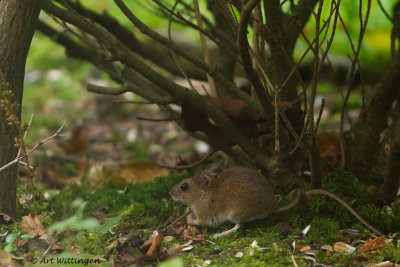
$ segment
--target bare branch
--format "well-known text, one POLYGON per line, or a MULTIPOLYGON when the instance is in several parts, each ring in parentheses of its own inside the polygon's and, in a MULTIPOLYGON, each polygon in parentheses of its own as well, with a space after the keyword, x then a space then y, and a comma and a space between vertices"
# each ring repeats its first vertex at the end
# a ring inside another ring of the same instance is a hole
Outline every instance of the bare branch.
POLYGON ((53 139, 61 134, 60 133, 66 122, 64 121, 60 128, 52 135, 42 140, 38 143, 24 155, 17 155, 17 157, 12 161, 5 165, 0 168, 0 172, 9 167, 17 163, 23 159, 27 157, 34 151, 41 146, 52 139, 53 139))
POLYGON ((137 18, 129 9, 122 0, 113 0, 118 6, 121 10, 130 20, 142 33, 174 50, 178 54, 194 64, 212 76, 218 82, 223 86, 230 90, 241 99, 251 106, 255 107, 259 111, 261 111, 259 104, 252 100, 251 97, 241 90, 235 85, 231 82, 226 79, 220 72, 215 69, 210 67, 208 64, 201 60, 188 53, 182 48, 175 43, 168 39, 162 36, 151 29, 137 18))

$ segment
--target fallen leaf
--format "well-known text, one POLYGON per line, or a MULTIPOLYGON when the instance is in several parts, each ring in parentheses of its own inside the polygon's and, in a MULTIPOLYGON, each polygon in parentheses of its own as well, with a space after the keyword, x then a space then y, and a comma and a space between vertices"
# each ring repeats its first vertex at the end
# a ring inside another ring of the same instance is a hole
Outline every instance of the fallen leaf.
POLYGON ((386 246, 388 242, 385 236, 381 236, 374 239, 369 239, 360 249, 359 254, 363 254, 361 255, 366 258, 370 258, 375 256, 375 252, 382 249, 382 248, 386 247, 386 246))
POLYGON ((111 166, 103 167, 98 165, 91 167, 88 175, 91 182, 94 185, 102 184, 111 182, 118 185, 124 185, 127 183, 140 183, 153 180, 159 176, 164 176, 169 174, 169 170, 162 169, 158 165, 153 162, 149 161, 133 161, 128 163, 118 164, 111 166))
POLYGON ((164 238, 165 237, 161 234, 157 234, 156 236, 151 239, 144 242, 142 246, 138 248, 143 251, 147 249, 148 247, 148 249, 145 256, 136 258, 135 260, 138 261, 149 261, 154 260, 158 257, 161 256, 160 252, 161 244, 164 238))
POLYGON ((346 254, 349 255, 354 253, 356 249, 350 245, 347 244, 342 242, 336 242, 334 246, 334 251, 341 252, 346 254))
POLYGON ((296 244, 295 247, 295 249, 299 250, 301 252, 306 252, 311 250, 311 246, 302 244, 296 244))
POLYGON ((112 242, 111 244, 106 247, 109 251, 113 250, 119 247, 127 241, 127 239, 124 235, 123 237, 120 237, 112 242))
POLYGON ((41 236, 46 233, 46 232, 39 218, 36 214, 30 213, 32 214, 26 215, 28 216, 23 216, 21 222, 19 223, 21 230, 28 234, 31 238, 35 238, 41 236))
POLYGON ((13 254, 6 252, 1 249, 0 250, 0 266, 12 266, 10 267, 20 266, 14 259, 16 258, 13 254))
POLYGON ((383 262, 375 264, 371 264, 371 266, 369 267, 390 267, 395 266, 395 264, 389 261, 384 261, 386 262, 383 262))
POLYGON ((202 236, 197 236, 199 237, 186 237, 191 240, 192 240, 197 243, 200 243, 202 245, 206 245, 213 244, 215 243, 206 239, 202 236))
POLYGON ((322 250, 333 252, 333 250, 332 246, 329 245, 325 245, 321 247, 321 251, 322 250))

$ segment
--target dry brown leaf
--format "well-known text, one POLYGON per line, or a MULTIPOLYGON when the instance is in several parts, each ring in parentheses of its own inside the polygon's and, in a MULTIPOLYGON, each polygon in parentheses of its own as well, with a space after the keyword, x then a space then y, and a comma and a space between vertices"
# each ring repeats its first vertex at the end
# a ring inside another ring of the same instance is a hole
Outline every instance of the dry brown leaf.
POLYGON ((0 250, 0 266, 10 266, 14 267, 16 266, 20 266, 14 259, 16 258, 13 254, 6 252, 1 249, 0 250))
POLYGON ((356 249, 350 245, 342 242, 336 242, 334 246, 334 251, 339 252, 341 252, 347 254, 352 254, 354 253, 356 249))
POLYGON ((299 250, 301 252, 306 252, 311 250, 311 246, 303 244, 296 244, 295 247, 295 249, 299 250))
POLYGON ((159 234, 150 240, 145 241, 145 243, 141 246, 140 247, 141 250, 145 250, 148 246, 149 247, 146 253, 147 256, 154 257, 154 259, 157 255, 161 246, 164 236, 161 234, 159 234))
POLYGON ((26 215, 28 216, 23 216, 21 222, 19 223, 21 230, 25 232, 27 234, 32 238, 36 238, 41 236, 46 233, 46 232, 39 218, 36 214, 30 213, 32 214, 26 215))
POLYGON ((114 182, 114 184, 123 185, 127 183, 140 183, 153 180, 157 177, 169 174, 169 170, 164 170, 157 166, 154 162, 148 161, 134 161, 127 164, 122 164, 110 166, 109 167, 93 166, 89 172, 89 178, 93 184, 114 182))
POLYGON ((360 249, 359 254, 363 254, 361 255, 366 258, 370 258, 375 256, 375 252, 383 248, 387 245, 387 240, 384 235, 374 239, 369 239, 360 249))
POLYGON ((161 244, 164 238, 163 234, 158 234, 153 238, 144 242, 139 248, 140 250, 145 251, 148 247, 148 249, 145 256, 141 257, 135 258, 135 261, 149 261, 154 260, 160 256, 161 256, 160 252, 161 244))
POLYGON ((202 245, 207 245, 212 244, 212 242, 208 240, 201 236, 197 236, 199 237, 186 237, 187 239, 192 240, 197 243, 200 243, 202 245))
POLYGON ((122 236, 124 237, 121 237, 115 240, 109 245, 106 247, 108 251, 116 249, 118 247, 123 244, 127 241, 126 237, 122 236))

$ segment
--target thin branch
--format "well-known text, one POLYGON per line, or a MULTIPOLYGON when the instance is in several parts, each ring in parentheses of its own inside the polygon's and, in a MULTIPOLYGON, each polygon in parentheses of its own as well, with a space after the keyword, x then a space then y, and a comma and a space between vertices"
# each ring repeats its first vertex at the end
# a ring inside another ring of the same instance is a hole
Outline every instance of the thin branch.
POLYGON ((128 92, 128 90, 126 86, 118 87, 111 87, 101 86, 89 83, 87 85, 87 90, 90 92, 99 93, 97 94, 115 95, 119 95, 128 92))
MULTIPOLYGON (((158 0, 151 0, 154 2, 162 8, 168 13, 169 13, 170 17, 173 15, 181 21, 188 26, 189 26, 198 31, 206 36, 211 40, 218 45, 219 45, 219 41, 213 36, 208 32, 203 29, 202 28, 183 17, 179 12, 175 12, 174 9, 174 7, 171 9, 169 8, 158 0)), ((177 4, 173 5, 175 6, 177 4)))
MULTIPOLYGON (((176 54, 174 50, 170 48, 170 51, 173 59, 176 65, 183 76, 187 81, 189 85, 192 90, 196 90, 195 89, 191 80, 186 73, 180 64, 177 58, 176 54)), ((176 0, 174 5, 169 16, 168 27, 168 37, 172 42, 171 28, 172 12, 173 14, 174 10, 180 1, 181 0, 176 0)), ((207 76, 208 78, 208 73, 207 76)))
POLYGON ((0 168, 0 172, 9 167, 17 163, 28 156, 34 151, 41 146, 52 139, 53 139, 61 134, 60 133, 66 122, 64 121, 60 128, 52 135, 42 140, 38 143, 31 149, 29 151, 28 150, 26 154, 17 156, 14 160, 5 165, 0 168))
POLYGON ((317 133, 320 121, 323 113, 325 102, 325 98, 322 98, 321 105, 318 117, 317 116, 317 121, 316 123, 314 135, 317 135, 317 133))
MULTIPOLYGON (((203 50, 204 60, 207 64, 211 65, 210 62, 210 58, 209 51, 205 36, 201 31, 200 33, 200 37, 202 49, 203 50)), ((202 29, 203 28, 201 15, 198 0, 193 0, 193 6, 195 13, 197 24, 200 29, 202 29)), ((207 78, 209 86, 211 93, 212 96, 217 96, 214 80, 209 74, 207 74, 207 78)))
POLYGON ((141 101, 127 100, 126 100, 116 100, 111 103, 118 104, 132 104, 145 105, 149 105, 158 104, 156 103, 149 102, 145 101, 141 101))
POLYGON ((169 118, 157 119, 144 117, 138 116, 136 116, 136 119, 139 120, 149 121, 153 122, 157 122, 174 121, 182 119, 180 117, 174 118, 169 118))
POLYGON ((269 114, 273 114, 273 108, 270 102, 271 98, 268 94, 263 85, 259 77, 252 66, 251 54, 250 56, 249 48, 250 48, 247 37, 247 28, 251 17, 251 13, 259 1, 260 0, 249 0, 243 7, 241 13, 238 34, 238 40, 243 67, 246 73, 248 79, 252 84, 263 109, 262 114, 264 118, 269 114))
POLYGON ((194 64, 213 77, 218 82, 223 86, 233 92, 237 96, 244 101, 250 106, 254 107, 262 114, 261 110, 260 105, 244 92, 238 88, 235 84, 228 80, 218 71, 203 61, 188 53, 181 47, 177 45, 177 44, 157 33, 150 28, 137 18, 125 4, 122 0, 114 0, 114 1, 120 9, 135 26, 144 34, 148 36, 154 40, 161 43, 174 50, 178 54, 194 64))
POLYGON ((186 212, 182 215, 176 219, 167 226, 160 231, 165 231, 172 227, 175 224, 184 218, 192 212, 190 211, 188 211, 186 212))
POLYGON ((354 55, 352 62, 350 73, 350 80, 349 85, 347 89, 344 101, 341 112, 340 129, 340 149, 342 157, 341 169, 345 169, 346 161, 344 147, 344 139, 343 135, 344 131, 344 116, 347 109, 347 104, 350 96, 352 83, 354 76, 355 71, 362 42, 366 29, 370 13, 371 5, 371 0, 368 0, 366 16, 365 17, 365 21, 363 20, 362 9, 362 0, 360 0, 359 5, 359 10, 360 30, 359 37, 357 45, 357 48, 355 48, 350 35, 345 24, 339 13, 339 18, 342 24, 346 34, 350 42, 351 47, 354 55))
MULTIPOLYGON (((207 116, 214 120, 222 130, 230 136, 233 142, 239 145, 248 155, 256 160, 259 165, 268 170, 273 167, 262 149, 248 139, 242 131, 220 110, 213 104, 208 101, 197 93, 184 87, 178 85, 169 79, 165 77, 146 64, 120 43, 113 36, 97 25, 92 23, 78 14, 58 7, 46 1, 45 9, 72 24, 84 30, 92 35, 99 41, 101 46, 108 50, 109 56, 109 60, 114 60, 119 61, 135 70, 145 78, 156 85, 161 86, 165 92, 173 97, 175 102, 181 103, 184 102, 201 110, 207 116)), ((114 0, 121 9, 134 21, 140 26, 142 22, 137 19, 121 0, 114 0)), ((150 34, 156 34, 156 38, 161 38, 166 44, 170 44, 177 48, 176 44, 171 44, 170 40, 157 34, 145 25, 145 28, 137 28, 150 34)), ((257 108, 258 105, 244 92, 234 86, 240 93, 246 96, 247 103, 254 104, 250 106, 257 108)), ((207 69, 217 80, 219 73, 214 71, 206 64, 202 61, 199 61, 201 65, 207 69)))
POLYGON ((394 24, 394 20, 393 19, 389 14, 384 7, 381 2, 381 0, 377 0, 378 3, 382 11, 387 18, 394 24))
POLYGON ((198 161, 187 165, 178 165, 174 166, 170 165, 165 165, 158 162, 156 162, 157 165, 162 168, 175 169, 180 169, 178 170, 184 169, 188 169, 192 168, 201 164, 211 157, 215 152, 216 151, 213 151, 209 153, 204 157, 198 161))

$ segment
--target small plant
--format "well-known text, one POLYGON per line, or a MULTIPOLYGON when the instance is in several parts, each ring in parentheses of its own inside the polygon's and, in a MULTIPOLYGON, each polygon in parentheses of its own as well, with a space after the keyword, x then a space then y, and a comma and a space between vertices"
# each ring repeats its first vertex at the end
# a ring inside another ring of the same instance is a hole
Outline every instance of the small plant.
MULTIPOLYGON (((14 244, 16 239, 18 238, 18 234, 14 233, 10 233, 6 238, 5 240, 6 246, 2 249, 5 251, 9 253, 13 251, 14 249, 14 244)), ((28 235, 26 234, 22 234, 24 235, 19 236, 20 239, 27 239, 32 238, 28 235)))
POLYGON ((56 223, 49 227, 49 230, 55 231, 58 234, 71 230, 81 231, 85 230, 92 231, 96 230, 100 225, 96 219, 89 217, 85 218, 83 212, 87 203, 82 200, 83 199, 78 198, 71 203, 71 207, 77 209, 76 214, 71 217, 64 220, 60 222, 56 223))

